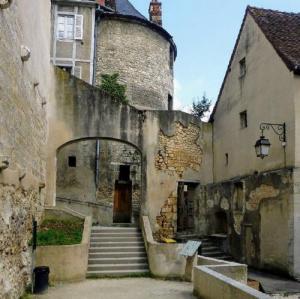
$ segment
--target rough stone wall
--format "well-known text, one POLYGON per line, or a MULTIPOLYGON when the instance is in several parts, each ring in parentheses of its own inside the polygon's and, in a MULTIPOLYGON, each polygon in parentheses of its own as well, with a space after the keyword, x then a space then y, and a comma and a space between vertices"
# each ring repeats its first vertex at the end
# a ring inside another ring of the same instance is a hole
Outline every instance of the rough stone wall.
POLYGON ((223 233, 228 235, 230 246, 230 252, 236 259, 255 267, 279 271, 289 273, 289 247, 291 244, 289 238, 289 230, 290 222, 289 215, 291 207, 290 199, 292 194, 293 173, 292 170, 284 169, 283 170, 259 174, 221 183, 204 186, 202 186, 201 197, 199 202, 202 207, 199 212, 198 221, 202 221, 199 225, 201 235, 208 235, 222 232, 216 230, 220 227, 220 219, 224 214, 227 220, 221 223, 227 226, 223 233), (237 184, 243 187, 238 191, 237 184))
POLYGON ((165 170, 171 173, 174 172, 181 177, 186 169, 190 168, 196 171, 199 171, 202 161, 202 151, 201 147, 197 143, 198 138, 200 133, 199 128, 195 125, 191 124, 185 128, 181 123, 177 122, 174 136, 166 136, 161 130, 159 137, 159 150, 155 161, 157 169, 161 170, 165 170))
MULTIPOLYGON (((203 156, 203 143, 201 129, 199 125, 194 124, 191 122, 185 125, 178 121, 173 122, 173 133, 165 132, 161 127, 158 137, 158 142, 154 164, 157 172, 163 173, 176 182, 175 188, 171 192, 167 199, 163 203, 160 208, 159 213, 156 218, 155 232, 154 236, 158 241, 162 238, 175 238, 177 231, 177 181, 186 178, 186 173, 193 172, 198 173, 201 168, 203 156)), ((194 205, 196 210, 198 206, 194 205)), ((166 183, 162 181, 161 184, 166 183)))
POLYGON ((160 215, 156 217, 157 223, 157 224, 162 228, 155 232, 154 237, 157 241, 163 240, 161 239, 164 238, 174 238, 176 233, 177 221, 177 194, 173 192, 165 202, 162 208, 161 209, 160 215))
POLYGON ((170 43, 159 34, 143 25, 132 22, 117 20, 109 20, 105 19, 100 21, 97 27, 96 73, 96 85, 99 85, 101 81, 101 74, 105 74, 120 73, 120 81, 127 85, 127 95, 130 103, 138 108, 153 109, 167 109, 168 99, 168 94, 173 95, 173 75, 169 65, 170 53, 170 43))
POLYGON ((44 198, 44 189, 39 189, 45 187, 45 147, 47 134, 46 107, 45 103, 49 102, 52 95, 52 70, 49 59, 50 55, 50 1, 29 2, 23 1, 13 1, 8 9, 0 9, 0 105, 0 168, 4 165, 1 161, 9 161, 9 168, 0 171, 0 298, 19 298, 30 280, 31 272, 31 250, 27 244, 31 237, 32 218, 40 219, 43 208, 44 198), (21 53, 26 52, 26 48, 30 49, 30 58, 24 56, 22 62, 21 53))

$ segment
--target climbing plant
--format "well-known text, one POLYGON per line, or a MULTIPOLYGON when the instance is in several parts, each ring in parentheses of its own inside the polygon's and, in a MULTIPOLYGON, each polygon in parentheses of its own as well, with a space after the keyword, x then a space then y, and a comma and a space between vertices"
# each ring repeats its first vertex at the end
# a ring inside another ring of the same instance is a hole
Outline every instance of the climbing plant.
POLYGON ((119 76, 118 72, 111 75, 107 74, 105 74, 101 75, 101 83, 99 87, 104 91, 108 93, 112 98, 114 100, 119 102, 123 104, 127 104, 128 102, 126 95, 126 85, 118 83, 119 76))

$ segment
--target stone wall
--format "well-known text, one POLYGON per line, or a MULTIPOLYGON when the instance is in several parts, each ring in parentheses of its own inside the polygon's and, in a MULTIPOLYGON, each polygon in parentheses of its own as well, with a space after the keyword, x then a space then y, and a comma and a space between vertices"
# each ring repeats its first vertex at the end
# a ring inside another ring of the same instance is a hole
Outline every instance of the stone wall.
POLYGON ((127 95, 130 103, 138 108, 153 109, 167 109, 168 101, 168 95, 173 96, 173 74, 170 68, 170 43, 158 33, 144 25, 129 21, 123 20, 102 19, 97 27, 96 74, 96 85, 99 85, 101 81, 101 74, 106 74, 119 73, 121 82, 127 85, 127 95))
POLYGON ((290 246, 292 246, 290 240, 290 213, 292 206, 290 199, 293 193, 293 170, 284 169, 282 170, 258 174, 216 184, 208 185, 202 187, 198 220, 199 233, 203 235, 208 235, 218 233, 227 234, 229 239, 230 251, 234 258, 249 265, 260 268, 279 271, 289 273, 290 246))
POLYGON ((45 148, 47 133, 46 108, 52 96, 52 70, 49 59, 50 25, 50 1, 40 1, 30 4, 26 1, 13 1, 8 9, 0 9, 0 100, 0 167, 8 165, 8 169, 0 170, 0 298, 19 298, 31 278, 31 250, 28 245, 31 235, 32 221, 33 217, 39 220, 43 209, 44 197, 46 159, 45 148))

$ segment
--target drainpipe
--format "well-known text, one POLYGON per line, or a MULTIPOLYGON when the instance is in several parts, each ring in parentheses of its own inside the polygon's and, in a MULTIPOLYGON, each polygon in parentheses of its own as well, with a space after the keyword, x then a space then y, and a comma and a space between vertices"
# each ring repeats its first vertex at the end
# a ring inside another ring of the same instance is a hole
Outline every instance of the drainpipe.
POLYGON ((96 189, 98 189, 99 181, 99 177, 100 161, 100 140, 96 140, 96 147, 95 164, 95 183, 96 189))

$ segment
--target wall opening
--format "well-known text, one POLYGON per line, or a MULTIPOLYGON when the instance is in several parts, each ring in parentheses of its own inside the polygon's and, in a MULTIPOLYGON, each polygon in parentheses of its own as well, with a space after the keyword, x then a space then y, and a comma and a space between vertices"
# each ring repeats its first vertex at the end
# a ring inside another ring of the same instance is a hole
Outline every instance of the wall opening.
POLYGON ((220 211, 215 213, 215 233, 218 234, 227 234, 228 230, 228 226, 227 217, 226 213, 224 211, 220 211))
POLYGON ((171 111, 173 110, 173 98, 169 93, 168 98, 168 110, 171 111))
POLYGON ((243 182, 237 182, 235 183, 234 184, 234 210, 237 211, 243 211, 245 195, 244 197, 244 186, 243 182))
POLYGON ((69 156, 68 159, 68 166, 71 167, 76 167, 77 163, 76 158, 76 156, 69 156))
POLYGON ((183 182, 179 182, 177 192, 177 231, 178 233, 194 231, 195 225, 194 219, 195 215, 195 198, 196 194, 195 190, 198 185, 198 183, 183 182))

